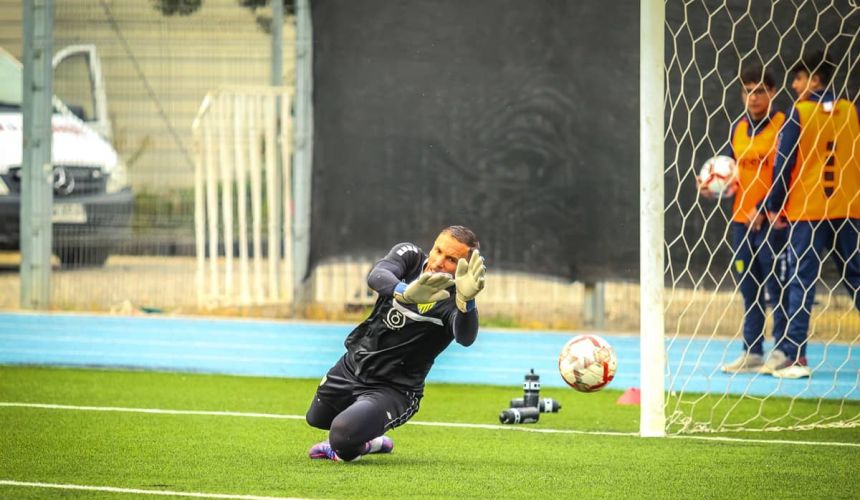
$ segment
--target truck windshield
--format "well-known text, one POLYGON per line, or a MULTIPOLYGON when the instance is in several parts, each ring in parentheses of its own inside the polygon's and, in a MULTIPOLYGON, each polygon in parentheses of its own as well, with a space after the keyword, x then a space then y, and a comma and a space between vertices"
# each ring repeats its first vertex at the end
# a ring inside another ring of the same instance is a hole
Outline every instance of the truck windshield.
MULTIPOLYGON (((23 75, 22 64, 0 47, 0 111, 7 110, 13 110, 18 111, 21 109, 23 100, 22 95, 23 87, 22 83, 23 75)), ((56 96, 52 96, 52 107, 54 113, 61 112, 65 109, 63 103, 56 96)))
POLYGON ((19 62, 0 49, 0 107, 9 107, 20 108, 22 101, 22 70, 19 62))
POLYGON ((21 108, 21 64, 0 48, 0 106, 21 108))

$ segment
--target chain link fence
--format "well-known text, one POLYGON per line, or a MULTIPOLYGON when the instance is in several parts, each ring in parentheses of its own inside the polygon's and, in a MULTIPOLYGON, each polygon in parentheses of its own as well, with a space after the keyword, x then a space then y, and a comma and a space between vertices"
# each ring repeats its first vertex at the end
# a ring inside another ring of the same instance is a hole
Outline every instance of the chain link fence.
MULTIPOLYGON (((323 261, 310 272, 310 302, 304 310, 294 311, 291 303, 289 229, 290 199, 268 199, 267 185, 280 182, 283 194, 289 194, 289 134, 268 143, 269 125, 285 126, 291 113, 289 96, 294 95, 296 26, 293 10, 288 5, 284 28, 282 102, 270 102, 272 90, 260 90, 271 80, 271 10, 263 0, 163 0, 157 1, 57 0, 54 23, 54 53, 64 56, 55 69, 54 92, 65 105, 60 118, 55 118, 54 255, 52 282, 53 309, 138 314, 148 313, 301 316, 318 319, 353 319, 362 317, 376 299, 363 280, 373 261, 361 257, 323 261), (214 124, 209 137, 192 126, 200 117, 208 95, 227 128, 222 136, 214 124), (253 189, 250 169, 255 157, 264 166, 270 153, 280 155, 283 169, 266 182, 267 167, 261 166, 259 185, 253 189), (104 197, 125 195, 126 204, 100 210, 104 197), (199 172, 211 170, 216 179, 201 188, 199 172), (274 212, 281 227, 274 233, 267 233, 274 212), (246 166, 246 185, 239 185, 238 165, 246 166), (278 293, 268 292, 272 283, 279 283, 278 293), (270 111, 280 118, 262 117, 270 111)), ((513 327, 637 331, 639 319, 639 289, 636 283, 587 283, 491 268, 486 292, 481 297, 482 316, 488 324, 513 327)), ((741 297, 730 288, 716 295, 677 288, 667 315, 667 328, 684 332, 696 325, 674 325, 673 321, 710 322, 721 336, 738 335, 742 314, 741 297), (701 301, 703 314, 693 320, 682 309, 701 301)), ((7 212, 0 235, 0 309, 18 309, 20 289, 15 215, 7 212)), ((19 1, 0 0, 0 47, 11 60, 22 59, 22 8, 19 1)), ((860 328, 847 297, 830 294, 831 312, 814 318, 826 331, 857 332, 860 328)), ((1 151, 0 172, 5 187, 14 197, 19 167, 11 151, 1 151)), ((0 127, 14 128, 16 110, 3 108, 0 127)))

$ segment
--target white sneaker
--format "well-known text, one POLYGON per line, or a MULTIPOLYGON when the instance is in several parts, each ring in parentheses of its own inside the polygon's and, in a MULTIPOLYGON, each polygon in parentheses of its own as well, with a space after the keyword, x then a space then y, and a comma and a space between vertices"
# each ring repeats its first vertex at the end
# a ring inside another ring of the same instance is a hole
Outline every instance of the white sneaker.
POLYGON ((774 349, 763 365, 759 368, 758 373, 765 374, 773 374, 774 371, 778 369, 783 368, 788 365, 788 357, 782 350, 774 349))
POLYGON ((765 363, 762 355, 758 354, 752 354, 744 352, 735 360, 721 367, 722 372, 727 373, 745 373, 758 372, 765 363))
POLYGON ((789 379, 793 379, 806 378, 811 376, 811 371, 807 364, 807 359, 802 357, 788 365, 775 370, 771 373, 775 377, 789 379))

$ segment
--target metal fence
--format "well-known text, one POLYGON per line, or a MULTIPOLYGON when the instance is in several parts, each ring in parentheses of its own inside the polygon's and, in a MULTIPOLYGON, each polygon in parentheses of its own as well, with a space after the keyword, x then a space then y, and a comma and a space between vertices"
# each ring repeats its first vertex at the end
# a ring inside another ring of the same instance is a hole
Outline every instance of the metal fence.
MULTIPOLYGON (((288 14, 284 27, 283 74, 286 88, 267 87, 271 74, 270 9, 235 0, 124 2, 105 0, 56 0, 53 43, 58 54, 68 47, 92 47, 91 57, 71 57, 55 72, 55 94, 67 104, 68 123, 79 124, 54 144, 55 153, 77 149, 74 134, 99 134, 115 153, 121 166, 109 178, 129 189, 134 199, 126 226, 110 223, 110 235, 121 236, 104 255, 76 252, 76 242, 88 237, 81 220, 95 224, 88 207, 93 195, 108 188, 103 166, 71 162, 66 172, 79 188, 58 199, 55 224, 67 237, 55 240, 52 307, 59 310, 189 314, 294 315, 330 319, 359 318, 376 299, 363 280, 373 261, 361 258, 323 262, 310 272, 310 300, 305 311, 293 310, 291 274, 290 124, 294 91, 296 30, 295 18, 288 14)), ((486 292, 480 297, 482 317, 493 325, 544 328, 591 328, 636 332, 639 324, 639 286, 635 283, 585 283, 491 268, 486 292)), ((727 336, 739 333, 742 308, 740 296, 729 287, 720 295, 675 288, 666 328, 683 332, 693 328, 689 321, 706 322, 727 336), (698 308, 694 318, 677 308, 698 308)), ((837 289, 821 297, 832 305, 814 320, 826 331, 847 337, 860 328, 846 296, 837 289)), ((22 10, 20 1, 0 0, 0 47, 19 60, 22 53, 22 10)), ((19 308, 19 252, 12 246, 0 250, 0 309, 19 308)), ((11 185, 15 170, 7 164, 2 173, 11 185)))

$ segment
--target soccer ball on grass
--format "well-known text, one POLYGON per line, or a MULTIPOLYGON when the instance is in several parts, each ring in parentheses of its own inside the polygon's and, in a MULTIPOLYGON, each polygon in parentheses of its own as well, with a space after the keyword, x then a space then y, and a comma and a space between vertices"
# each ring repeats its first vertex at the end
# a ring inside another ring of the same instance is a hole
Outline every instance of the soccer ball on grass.
POLYGON ((579 335, 569 340, 562 349, 558 359, 559 372, 566 383, 579 392, 594 392, 600 390, 613 379, 617 366, 617 359, 615 351, 607 341, 597 335, 579 335))

